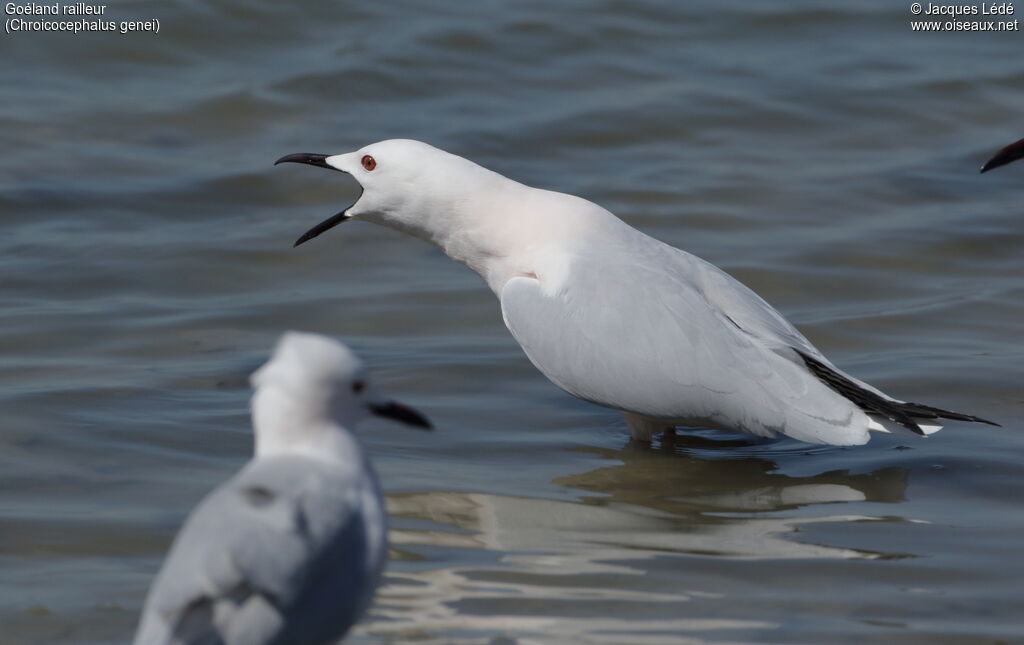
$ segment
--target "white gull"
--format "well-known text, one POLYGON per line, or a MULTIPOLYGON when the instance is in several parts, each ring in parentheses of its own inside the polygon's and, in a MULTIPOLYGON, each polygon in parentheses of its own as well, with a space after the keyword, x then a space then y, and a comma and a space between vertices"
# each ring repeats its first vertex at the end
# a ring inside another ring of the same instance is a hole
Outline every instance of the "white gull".
POLYGON ((534 365, 554 383, 579 398, 621 411, 635 439, 648 440, 657 432, 679 426, 697 426, 739 431, 767 437, 785 435, 808 442, 843 445, 867 443, 870 430, 887 432, 900 426, 922 435, 938 430, 937 418, 990 423, 980 418, 896 399, 839 370, 794 327, 754 292, 712 264, 641 233, 598 205, 575 196, 525 186, 465 159, 417 141, 388 139, 345 154, 296 153, 278 159, 341 171, 353 175, 364 191, 354 204, 300 236, 296 246, 347 220, 367 220, 428 240, 481 275, 500 301, 504 322, 534 365))
POLYGON ((373 469, 358 440, 348 431, 368 412, 429 429, 429 422, 416 411, 383 398, 368 380, 364 364, 344 345, 319 335, 289 332, 282 337, 271 360, 253 375, 252 411, 255 434, 255 456, 239 473, 208 495, 188 517, 149 593, 134 643, 138 645, 192 645, 216 643, 227 645, 322 645, 336 642, 370 605, 387 557, 386 516, 383 499, 373 469))

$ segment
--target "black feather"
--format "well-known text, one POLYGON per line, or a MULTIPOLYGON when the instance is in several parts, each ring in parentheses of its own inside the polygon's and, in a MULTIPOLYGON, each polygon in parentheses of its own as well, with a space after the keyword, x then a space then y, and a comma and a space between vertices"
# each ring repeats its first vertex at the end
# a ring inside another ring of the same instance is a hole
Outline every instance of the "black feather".
POLYGON ((984 173, 995 168, 1005 165, 1019 159, 1024 158, 1024 138, 1003 148, 984 164, 980 172, 984 173))
POLYGON ((995 426, 999 424, 977 417, 910 402, 900 402, 889 400, 864 388, 820 361, 794 348, 810 371, 820 380, 841 395, 854 403, 864 411, 884 417, 921 435, 926 434, 914 419, 934 419, 938 418, 983 423, 995 426))

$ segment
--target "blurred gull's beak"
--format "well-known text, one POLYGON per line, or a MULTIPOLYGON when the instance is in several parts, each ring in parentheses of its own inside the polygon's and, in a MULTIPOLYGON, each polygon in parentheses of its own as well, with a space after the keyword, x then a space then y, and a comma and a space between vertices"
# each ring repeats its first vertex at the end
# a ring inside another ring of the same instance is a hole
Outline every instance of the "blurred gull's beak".
POLYGON ((416 410, 412 408, 393 401, 389 401, 382 403, 370 404, 369 408, 373 414, 382 417, 391 419, 405 424, 427 430, 432 430, 433 426, 427 418, 416 410))

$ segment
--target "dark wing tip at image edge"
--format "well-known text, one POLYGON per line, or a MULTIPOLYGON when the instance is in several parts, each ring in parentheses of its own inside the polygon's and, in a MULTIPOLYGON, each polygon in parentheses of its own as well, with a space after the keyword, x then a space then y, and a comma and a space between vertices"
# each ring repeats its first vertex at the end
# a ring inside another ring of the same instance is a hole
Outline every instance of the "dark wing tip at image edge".
POLYGON ((1019 159, 1024 158, 1024 139, 1021 139, 1001 149, 982 166, 980 172, 983 173, 1008 164, 1019 159))

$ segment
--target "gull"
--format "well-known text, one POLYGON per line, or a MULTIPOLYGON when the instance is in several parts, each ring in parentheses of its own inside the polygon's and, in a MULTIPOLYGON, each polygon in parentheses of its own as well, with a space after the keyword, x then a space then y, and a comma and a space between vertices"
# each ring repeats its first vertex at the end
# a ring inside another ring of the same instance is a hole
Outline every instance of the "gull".
POLYGON ((290 331, 282 336, 270 361, 252 375, 252 413, 255 436, 255 456, 239 473, 208 495, 188 517, 148 595, 134 642, 138 645, 268 645, 272 644, 317 645, 335 642, 360 618, 372 601, 387 555, 386 518, 384 503, 374 471, 358 440, 349 432, 368 412, 429 430, 429 421, 413 409, 383 398, 368 379, 364 364, 344 345, 320 335, 290 331))
POLYGON ((526 186, 458 156, 413 140, 386 140, 346 154, 297 153, 284 156, 275 163, 294 162, 340 171, 355 178, 363 190, 354 204, 310 229, 295 242, 296 247, 345 221, 366 219, 431 242, 479 274, 499 299, 504 322, 531 362, 556 385, 577 397, 621 412, 634 439, 649 442, 654 434, 683 426, 740 431, 764 437, 785 435, 806 442, 841 445, 865 444, 871 430, 886 432, 903 427, 923 436, 939 429, 937 418, 990 423, 977 417, 896 399, 838 369, 787 320, 750 289, 714 265, 636 230, 605 209, 580 197, 526 186))
POLYGON ((1021 139, 1003 148, 984 164, 980 171, 982 173, 1007 164, 1024 157, 1024 139, 1021 139))

